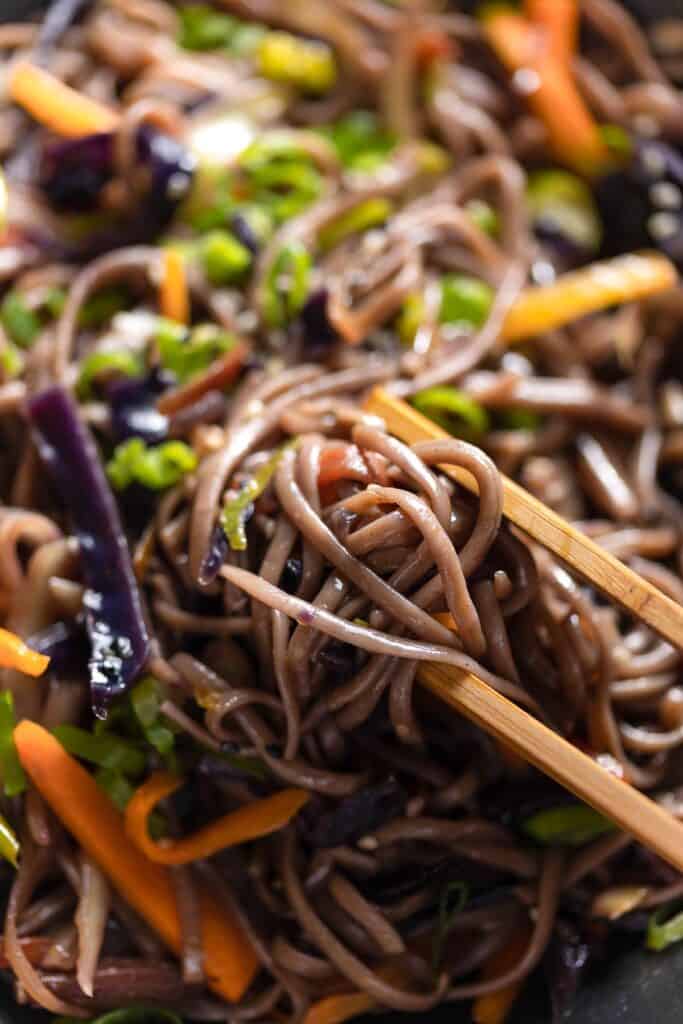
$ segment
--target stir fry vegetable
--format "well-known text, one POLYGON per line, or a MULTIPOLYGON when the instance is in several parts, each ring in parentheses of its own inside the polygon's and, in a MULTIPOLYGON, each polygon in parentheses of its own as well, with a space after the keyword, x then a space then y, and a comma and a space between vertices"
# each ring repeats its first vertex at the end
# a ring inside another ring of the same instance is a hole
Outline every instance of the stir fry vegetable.
MULTIPOLYGON (((85 849, 131 906, 149 923, 172 951, 179 953, 181 944, 181 934, 172 882, 166 869, 149 861, 127 837, 121 816, 90 775, 64 749, 58 741, 36 723, 24 721, 15 728, 14 738, 22 765, 38 790, 65 827, 85 849)), ((219 909, 207 890, 203 890, 200 899, 203 952, 208 981, 214 991, 231 1001, 239 999, 248 986, 256 969, 256 959, 250 944, 236 923, 229 918, 224 908, 219 909)))
POLYGON ((250 510, 257 498, 261 496, 270 482, 285 451, 291 446, 293 442, 279 448, 273 456, 258 469, 252 478, 245 482, 234 497, 226 499, 221 515, 220 523, 231 548, 235 550, 247 550, 247 538, 245 528, 248 515, 250 510))
POLYGON ((524 832, 539 843, 555 845, 581 845, 613 830, 614 826, 609 820, 589 806, 582 804, 567 805, 540 811, 522 824, 524 832))
POLYGON ((30 649, 21 638, 5 629, 0 629, 0 666, 6 668, 13 668, 30 676, 37 677, 42 675, 46 670, 51 659, 30 649))
POLYGON ((118 116, 106 106, 69 87, 44 69, 28 62, 20 62, 13 67, 9 79, 8 87, 11 97, 38 121, 58 135, 69 137, 78 137, 112 130, 118 125, 118 116))

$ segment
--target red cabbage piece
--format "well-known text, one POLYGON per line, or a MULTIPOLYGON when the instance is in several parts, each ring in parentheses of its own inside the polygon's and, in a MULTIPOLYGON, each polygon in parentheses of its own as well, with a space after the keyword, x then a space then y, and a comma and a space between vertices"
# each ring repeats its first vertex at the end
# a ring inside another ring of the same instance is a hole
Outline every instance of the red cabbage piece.
POLYGON ((40 455, 71 518, 74 531, 79 541, 83 574, 87 590, 84 598, 85 622, 90 644, 89 670, 93 710, 98 717, 105 718, 111 701, 126 690, 140 673, 149 653, 149 637, 144 618, 142 604, 117 506, 102 466, 95 443, 82 421, 75 400, 62 388, 55 385, 29 400, 28 409, 40 455))

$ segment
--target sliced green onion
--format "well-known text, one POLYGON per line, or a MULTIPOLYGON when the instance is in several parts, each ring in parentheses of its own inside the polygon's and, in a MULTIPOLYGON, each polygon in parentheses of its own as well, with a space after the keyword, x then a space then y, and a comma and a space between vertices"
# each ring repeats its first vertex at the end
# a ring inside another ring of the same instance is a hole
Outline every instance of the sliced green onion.
POLYGON ((79 326, 88 329, 93 329, 104 325, 117 313, 125 309, 129 302, 129 295, 124 289, 112 287, 102 289, 90 298, 82 307, 79 314, 79 326))
POLYGON ((472 199, 465 204, 465 210, 474 223, 485 233, 493 237, 497 237, 500 227, 500 220, 497 211, 488 203, 479 199, 472 199))
POLYGON ((301 243, 293 242, 281 248, 267 276, 264 294, 264 316, 267 324, 272 327, 283 327, 298 313, 303 306, 308 295, 312 261, 309 252, 301 243))
POLYGON ((434 935, 432 951, 432 966, 435 973, 439 969, 443 955, 445 943, 456 922, 457 917, 466 905, 469 895, 467 883, 460 881, 455 881, 447 884, 443 889, 440 896, 438 914, 437 928, 434 935))
POLYGON ((602 234, 602 225, 592 192, 583 180, 567 171, 556 169, 548 169, 535 172, 530 175, 526 193, 527 204, 531 220, 540 226, 556 231, 584 249, 594 253, 600 248, 602 234))
POLYGON ((442 292, 439 316, 442 323, 451 323, 477 327, 482 325, 487 319, 493 302, 494 294, 493 289, 483 280, 465 274, 450 274, 443 278, 441 284, 442 292))
POLYGON ((247 546, 246 525, 246 518, 252 504, 262 495, 273 476, 284 453, 294 442, 288 442, 280 447, 240 488, 235 496, 227 499, 223 507, 220 518, 220 523, 232 550, 246 550, 247 546))
POLYGON ((3 691, 0 695, 0 774, 3 784, 3 790, 6 797, 13 797, 19 795, 26 789, 26 777, 19 759, 13 739, 13 733, 16 722, 14 710, 14 700, 11 691, 3 691))
POLYGON ((477 436, 489 430, 490 426, 489 418, 485 409, 466 393, 452 386, 443 385, 426 389, 415 394, 411 401, 416 409, 455 436, 468 437, 477 436))
POLYGON ((56 319, 61 315, 67 298, 67 293, 65 289, 56 286, 49 289, 43 302, 43 307, 52 319, 56 319))
POLYGON ((280 131, 273 131, 266 134, 246 148, 239 158, 239 170, 232 183, 234 203, 245 201, 264 209, 276 223, 280 223, 300 213, 322 194, 323 181, 310 156, 293 142, 290 134, 280 131))
POLYGON ((16 868, 18 865, 18 857, 20 845, 16 834, 3 815, 0 815, 0 855, 16 868))
POLYGON ((401 310, 396 321, 396 329, 402 344, 407 347, 412 346, 416 335, 426 316, 425 300, 422 294, 417 292, 407 295, 403 302, 401 310))
POLYGON ((129 350, 119 350, 92 352, 82 361, 76 388, 79 399, 85 400, 91 397, 93 385, 98 379, 114 376, 139 377, 144 373, 144 366, 139 356, 129 350))
POLYGON ((173 750, 175 742, 174 732, 162 723, 160 715, 160 708, 165 696, 160 682, 151 676, 147 676, 134 687, 130 694, 131 706, 148 743, 164 757, 170 756, 173 750))
POLYGON ((269 31, 262 39, 256 52, 258 70, 263 76, 272 80, 292 85, 308 93, 319 94, 326 92, 335 84, 337 77, 337 69, 334 53, 328 45, 322 42, 304 39, 282 31, 269 31))
POLYGON ((10 340, 23 349, 28 348, 33 344, 41 330, 41 324, 38 315, 28 307, 22 296, 17 291, 10 291, 5 296, 0 307, 0 322, 10 340))
POLYGON ((133 481, 151 490, 163 490, 175 485, 189 472, 193 471, 197 465, 197 456, 188 445, 180 441, 167 441, 155 447, 147 447, 140 438, 133 438, 118 445, 115 449, 112 458, 107 465, 107 476, 116 490, 125 490, 133 481))
POLYGON ((378 197, 365 200, 341 215, 324 227, 319 233, 318 240, 322 250, 329 250, 351 235, 360 233, 384 223, 391 214, 394 204, 388 199, 378 197))
POLYGON ((24 359, 22 353, 13 343, 8 340, 0 350, 0 368, 4 381, 18 376, 23 372, 24 364, 24 359))
POLYGON ((108 732, 103 732, 97 735, 79 727, 68 724, 63 724, 55 727, 53 731, 55 736, 66 750, 74 756, 114 773, 120 773, 129 776, 137 776, 143 773, 146 765, 145 753, 125 739, 108 732))
POLYGON ((650 917, 648 923, 646 942, 647 948, 658 952, 683 939, 683 911, 679 902, 673 905, 668 904, 658 908, 650 917))
POLYGON ((588 805, 577 803, 552 808, 538 812, 524 822, 521 827, 526 834, 541 844, 550 845, 579 846, 614 830, 615 827, 611 821, 588 805))
POLYGON ((201 247, 201 260, 208 279, 213 284, 219 286, 232 284, 240 280, 251 265, 251 255, 248 249, 229 232, 216 230, 210 233, 203 239, 201 247))
POLYGON ((184 49, 200 51, 215 49, 229 45, 239 24, 238 20, 230 15, 221 13, 211 6, 203 4, 193 4, 181 8, 179 12, 180 24, 179 43, 184 49))
POLYGON ((160 317, 155 339, 161 364, 164 368, 173 372, 181 384, 204 370, 217 358, 234 347, 235 340, 232 335, 211 325, 200 325, 190 332, 184 325, 160 317))
POLYGON ((383 129, 376 115, 370 111, 358 110, 347 115, 328 127, 321 129, 334 145, 343 166, 356 170, 370 171, 384 163, 396 144, 395 137, 383 129))
POLYGON ((101 767, 95 774, 95 780, 100 788, 106 793, 114 805, 121 811, 125 810, 135 791, 136 787, 122 772, 101 767))

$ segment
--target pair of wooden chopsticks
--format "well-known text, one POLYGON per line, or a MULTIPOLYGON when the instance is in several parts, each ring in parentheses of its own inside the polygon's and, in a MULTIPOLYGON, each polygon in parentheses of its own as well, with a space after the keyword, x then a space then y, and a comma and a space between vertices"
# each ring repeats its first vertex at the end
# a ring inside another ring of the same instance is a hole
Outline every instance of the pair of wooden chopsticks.
MULTIPOLYGON (((419 668, 418 679, 433 693, 585 801, 683 872, 683 824, 642 793, 636 790, 472 674, 460 670, 427 664, 419 668)), ((563 561, 568 567, 673 644, 683 648, 683 608, 511 480, 503 476, 504 514, 512 523, 563 561)), ((406 443, 449 437, 447 433, 402 401, 380 388, 373 390, 365 408, 383 419, 391 433, 406 443)), ((439 468, 473 493, 477 492, 476 480, 462 467, 444 466, 439 468)))

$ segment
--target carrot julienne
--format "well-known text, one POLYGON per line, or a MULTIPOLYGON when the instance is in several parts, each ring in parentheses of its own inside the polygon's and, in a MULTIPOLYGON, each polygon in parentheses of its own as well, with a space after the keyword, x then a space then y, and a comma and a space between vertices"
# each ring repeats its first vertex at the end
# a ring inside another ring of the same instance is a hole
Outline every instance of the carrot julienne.
POLYGON ((164 393, 157 402, 157 410, 165 415, 171 415, 192 404, 208 392, 214 390, 223 391, 234 383, 247 360, 250 350, 246 343, 241 341, 222 356, 217 359, 203 372, 185 384, 164 393))
POLYGON ((151 861, 159 864, 178 866, 209 857, 223 849, 267 835, 285 826, 309 799, 309 793, 299 789, 285 789, 273 795, 244 806, 222 817, 183 839, 155 841, 150 838, 148 831, 148 817, 159 801, 169 796, 181 786, 183 780, 167 773, 159 772, 151 776, 134 794, 126 808, 125 825, 128 836, 151 861))
POLYGON ((0 667, 15 669, 33 677, 39 677, 45 672, 50 662, 50 658, 30 649, 20 637, 6 629, 0 629, 0 667))
POLYGON ((69 86, 47 71, 27 61, 22 61, 14 66, 9 77, 8 89, 10 97, 36 120, 58 135, 66 137, 77 137, 114 130, 120 121, 118 115, 108 107, 86 96, 69 86))
MULTIPOLYGON (((23 768, 44 799, 66 828, 99 866, 122 896, 159 935, 166 945, 177 954, 182 951, 182 933, 176 905, 175 891, 169 870, 149 860, 127 836, 122 816, 91 775, 66 751, 52 734, 36 723, 24 719, 14 730, 14 742, 23 768)), ((256 955, 241 927, 216 900, 206 887, 198 886, 202 944, 207 982, 216 993, 232 1002, 238 1001, 251 983, 258 966, 256 955)))
POLYGON ((168 319, 181 324, 188 324, 190 317, 190 298, 184 258, 182 253, 177 249, 168 246, 163 252, 162 263, 162 272, 159 293, 159 304, 162 315, 168 319))
MULTIPOLYGON (((473 1005, 472 1018, 475 1024, 503 1024, 520 993, 525 979, 510 984, 497 991, 478 997, 473 1005)), ((517 930, 510 940, 487 961, 481 973, 481 979, 485 981, 491 980, 513 969, 527 950, 532 930, 528 925, 517 930)))

